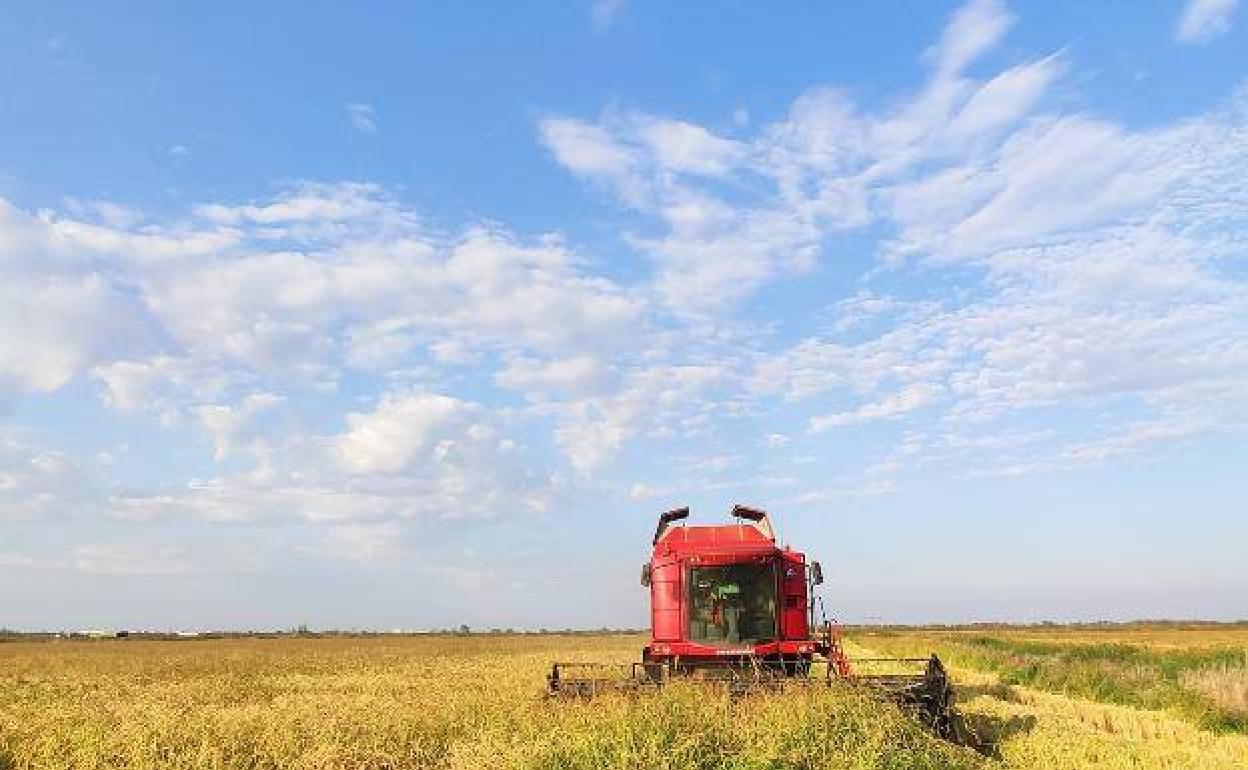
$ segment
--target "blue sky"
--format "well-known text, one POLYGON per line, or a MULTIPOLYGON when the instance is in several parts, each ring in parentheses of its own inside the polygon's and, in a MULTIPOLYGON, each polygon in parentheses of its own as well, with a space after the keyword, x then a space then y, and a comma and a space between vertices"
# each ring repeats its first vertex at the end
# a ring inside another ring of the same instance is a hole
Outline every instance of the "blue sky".
POLYGON ((656 513, 679 503, 714 522, 736 501, 771 509, 785 539, 825 563, 832 610, 845 620, 936 621, 1245 616, 1248 420, 1248 25, 1234 0, 1151 3, 667 4, 620 1, 590 3, 405 5, 359 11, 336 4, 130 4, 101 19, 90 7, 50 2, 6 9, 0 37, 0 453, 0 626, 250 627, 641 626, 646 594, 635 584, 656 513))

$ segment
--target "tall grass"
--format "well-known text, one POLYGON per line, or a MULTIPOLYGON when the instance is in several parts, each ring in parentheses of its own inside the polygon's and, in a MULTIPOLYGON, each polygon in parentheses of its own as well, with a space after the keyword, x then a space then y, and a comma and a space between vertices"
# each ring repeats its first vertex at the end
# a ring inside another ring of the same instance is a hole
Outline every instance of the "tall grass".
POLYGON ((1236 714, 1248 717, 1248 660, 1238 665, 1225 665, 1192 671, 1184 671, 1181 677, 1182 684, 1189 689, 1203 694, 1222 707, 1236 714))

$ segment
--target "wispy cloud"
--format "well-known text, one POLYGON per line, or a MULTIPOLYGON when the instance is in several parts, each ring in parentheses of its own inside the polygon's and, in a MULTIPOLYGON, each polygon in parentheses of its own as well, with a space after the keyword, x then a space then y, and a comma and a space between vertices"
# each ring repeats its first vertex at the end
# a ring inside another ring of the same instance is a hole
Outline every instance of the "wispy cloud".
POLYGON ((591 0, 590 16, 594 27, 599 30, 604 30, 610 27, 625 7, 627 0, 591 0))
POLYGON ((345 560, 368 563, 395 558, 402 553, 402 531, 397 522, 390 521, 376 524, 349 524, 330 527, 327 533, 325 547, 330 555, 345 560))
POLYGON ((80 573, 102 576, 131 576, 168 577, 197 574, 231 574, 256 572, 264 566, 250 545, 239 543, 211 543, 210 549, 203 548, 204 543, 171 545, 131 540, 124 542, 88 543, 73 549, 72 567, 80 573))
POLYGON ((819 433, 834 428, 880 419, 896 419, 933 403, 941 396, 943 390, 940 386, 919 382, 907 385, 899 391, 880 401, 863 405, 853 411, 841 412, 811 418, 809 428, 812 433, 819 433))
POLYGON ((1202 45, 1210 42, 1230 29, 1232 19, 1239 0, 1189 0, 1180 16, 1175 32, 1175 38, 1179 43, 1202 45))
POLYGON ((347 103, 346 108, 348 118, 352 126, 361 132, 371 134, 377 132, 379 127, 375 108, 371 105, 360 103, 347 103))
MULTIPOLYGON (((1011 415, 1058 406, 1075 413, 1091 404, 1123 404, 1140 413, 1187 421, 1193 431, 1246 427, 1229 393, 1243 391, 1248 349, 1232 342, 1245 329, 1248 289, 1229 266, 1243 247, 1237 232, 1248 218, 1238 177, 1248 166, 1241 95, 1206 116, 1140 132, 1085 114, 1064 114, 1045 103, 1052 87, 1072 65, 1061 52, 1020 63, 979 81, 964 72, 970 63, 999 43, 1014 19, 1000 2, 973 2, 959 10, 927 57, 932 67, 928 83, 909 99, 879 113, 862 112, 842 91, 817 87, 796 101, 786 116, 746 138, 729 140, 707 128, 613 108, 596 121, 554 116, 543 123, 543 138, 565 168, 611 190, 626 205, 657 220, 665 234, 632 240, 657 263, 656 294, 675 312, 722 318, 733 316, 734 302, 789 274, 811 271, 828 257, 818 246, 829 234, 881 223, 896 234, 876 246, 889 269, 931 276, 949 268, 981 277, 961 300, 939 294, 917 300, 871 293, 869 303, 838 303, 831 333, 807 338, 780 355, 760 355, 751 381, 763 392, 781 392, 797 403, 850 396, 850 407, 810 418, 812 433, 875 420, 911 421, 936 415, 955 424, 1004 425, 1011 415)), ((1072 437, 1071 451, 1088 460, 1112 455, 1076 449, 1097 442, 1116 447, 1114 428, 1099 437, 1072 437)), ((1150 445, 1190 432, 1167 428, 1150 445)))

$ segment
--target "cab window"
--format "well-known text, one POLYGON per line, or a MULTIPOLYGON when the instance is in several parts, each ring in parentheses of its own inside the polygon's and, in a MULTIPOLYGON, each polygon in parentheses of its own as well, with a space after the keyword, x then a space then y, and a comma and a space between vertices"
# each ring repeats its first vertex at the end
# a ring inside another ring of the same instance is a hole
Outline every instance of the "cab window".
POLYGON ((775 567, 773 563, 759 564, 740 564, 690 568, 689 637, 691 641, 715 645, 747 643, 752 644, 774 640, 776 636, 777 603, 775 567))

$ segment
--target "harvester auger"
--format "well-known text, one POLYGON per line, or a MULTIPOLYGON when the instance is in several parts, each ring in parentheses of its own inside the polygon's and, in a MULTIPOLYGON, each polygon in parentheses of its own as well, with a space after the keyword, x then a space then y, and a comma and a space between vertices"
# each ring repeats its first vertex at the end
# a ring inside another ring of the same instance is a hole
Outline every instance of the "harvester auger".
POLYGON ((939 657, 850 659, 844 654, 835 625, 825 620, 816 625, 814 588, 824 582, 819 562, 807 562, 804 554, 778 544, 767 512, 737 504, 731 511, 739 523, 715 526, 672 526, 690 515, 687 507, 662 513, 655 533, 651 560, 642 566, 641 583, 651 590, 651 639, 638 662, 622 665, 554 662, 546 680, 548 697, 581 698, 609 692, 654 692, 676 677, 721 685, 732 695, 845 682, 902 705, 943 738, 952 733, 952 686, 939 657), (824 666, 823 676, 812 675, 817 664, 824 666))

